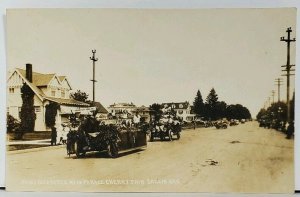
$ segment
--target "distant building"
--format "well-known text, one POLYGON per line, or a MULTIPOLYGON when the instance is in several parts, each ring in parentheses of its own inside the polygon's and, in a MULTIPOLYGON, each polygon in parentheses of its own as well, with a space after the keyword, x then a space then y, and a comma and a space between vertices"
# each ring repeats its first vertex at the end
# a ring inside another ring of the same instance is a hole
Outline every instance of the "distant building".
POLYGON ((132 118, 134 114, 139 113, 140 116, 142 121, 149 122, 150 120, 150 112, 149 108, 144 106, 138 107, 135 104, 131 103, 114 103, 108 107, 108 110, 111 115, 116 118, 126 119, 130 119, 132 118))
POLYGON ((190 122, 194 120, 195 114, 191 113, 191 105, 186 101, 187 102, 183 102, 173 103, 175 102, 169 103, 162 103, 162 107, 165 108, 169 108, 175 111, 176 112, 176 116, 181 117, 183 121, 190 122))
POLYGON ((96 118, 99 119, 108 119, 108 113, 109 113, 107 109, 99 102, 91 102, 90 104, 91 106, 96 107, 97 115, 96 113, 96 118))
POLYGON ((115 103, 111 105, 108 108, 109 113, 114 117, 122 118, 127 119, 125 118, 130 118, 130 117, 133 113, 133 111, 138 107, 132 103, 115 103))
POLYGON ((142 107, 137 107, 136 109, 131 112, 136 113, 138 113, 141 117, 141 121, 148 122, 150 122, 151 117, 150 112, 152 111, 148 108, 150 107, 140 106, 142 107))
POLYGON ((25 82, 35 94, 34 97, 34 105, 36 116, 35 127, 34 131, 45 131, 51 129, 46 127, 45 120, 45 106, 51 102, 59 103, 60 107, 56 117, 56 124, 60 124, 62 122, 68 121, 68 118, 72 112, 79 111, 83 109, 88 108, 90 105, 86 103, 74 100, 70 98, 70 92, 72 89, 68 80, 66 76, 59 76, 55 74, 45 74, 34 72, 32 70, 32 64, 26 64, 26 70, 17 68, 9 75, 7 82, 7 110, 9 114, 18 119, 20 119, 20 114, 22 103, 21 92, 21 88, 25 82))

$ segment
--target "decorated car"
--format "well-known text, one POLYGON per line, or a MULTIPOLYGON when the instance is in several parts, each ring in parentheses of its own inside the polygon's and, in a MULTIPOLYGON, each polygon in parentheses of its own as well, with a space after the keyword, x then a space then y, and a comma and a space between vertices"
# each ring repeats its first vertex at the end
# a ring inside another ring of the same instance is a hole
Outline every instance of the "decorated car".
POLYGON ((74 154, 78 157, 84 157, 87 152, 97 151, 98 152, 106 151, 109 157, 114 158, 118 157, 120 153, 134 150, 138 149, 142 149, 146 148, 147 144, 146 135, 146 130, 143 129, 144 127, 136 125, 134 127, 133 125, 126 127, 119 125, 115 125, 111 124, 107 125, 99 121, 92 115, 81 116, 80 120, 75 120, 76 124, 72 123, 70 131, 67 136, 67 153, 70 157, 70 155, 74 154))

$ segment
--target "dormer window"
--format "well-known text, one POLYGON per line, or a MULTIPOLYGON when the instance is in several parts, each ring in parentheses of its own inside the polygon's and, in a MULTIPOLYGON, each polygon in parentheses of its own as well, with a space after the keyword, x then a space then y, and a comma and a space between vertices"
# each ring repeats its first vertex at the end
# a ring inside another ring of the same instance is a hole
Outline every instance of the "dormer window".
POLYGON ((183 104, 181 104, 180 103, 179 108, 183 108, 183 104))
POLYGON ((175 104, 172 104, 172 108, 175 108, 175 104))

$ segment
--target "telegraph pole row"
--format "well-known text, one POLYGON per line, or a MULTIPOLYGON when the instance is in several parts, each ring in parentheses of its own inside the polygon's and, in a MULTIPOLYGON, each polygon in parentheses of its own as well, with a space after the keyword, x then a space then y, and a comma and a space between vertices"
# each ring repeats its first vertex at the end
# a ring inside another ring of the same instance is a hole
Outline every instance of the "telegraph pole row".
POLYGON ((271 93, 272 93, 272 104, 274 104, 274 100, 275 92, 273 89, 271 93))
POLYGON ((287 76, 287 79, 287 113, 287 121, 290 121, 290 99, 289 95, 290 91, 290 76, 295 74, 291 74, 290 72, 292 71, 296 71, 294 69, 290 69, 296 65, 290 65, 290 44, 291 42, 295 42, 296 40, 295 38, 291 39, 290 35, 292 31, 291 27, 288 27, 286 31, 288 35, 287 34, 287 38, 283 37, 280 38, 280 41, 283 41, 287 43, 287 64, 280 67, 284 67, 285 69, 281 71, 283 71, 287 73, 281 76, 287 76))
POLYGON ((276 84, 274 85, 277 85, 278 89, 278 102, 280 102, 280 86, 281 86, 283 81, 282 80, 281 78, 276 78, 275 81, 276 84))

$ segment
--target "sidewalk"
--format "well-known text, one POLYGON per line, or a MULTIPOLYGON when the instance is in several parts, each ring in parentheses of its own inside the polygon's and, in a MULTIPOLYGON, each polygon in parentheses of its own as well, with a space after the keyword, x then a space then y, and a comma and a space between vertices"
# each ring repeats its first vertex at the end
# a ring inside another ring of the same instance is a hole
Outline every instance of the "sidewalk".
POLYGON ((59 144, 52 146, 51 145, 51 140, 49 139, 44 139, 42 140, 26 140, 8 141, 6 145, 7 147, 7 151, 11 153, 23 153, 27 152, 36 151, 52 148, 59 148, 64 147, 63 144, 59 144))
POLYGON ((47 139, 43 140, 31 140, 25 141, 19 140, 21 141, 17 140, 19 141, 11 141, 7 142, 7 145, 24 145, 22 144, 31 145, 51 145, 51 141, 50 139, 47 139))

